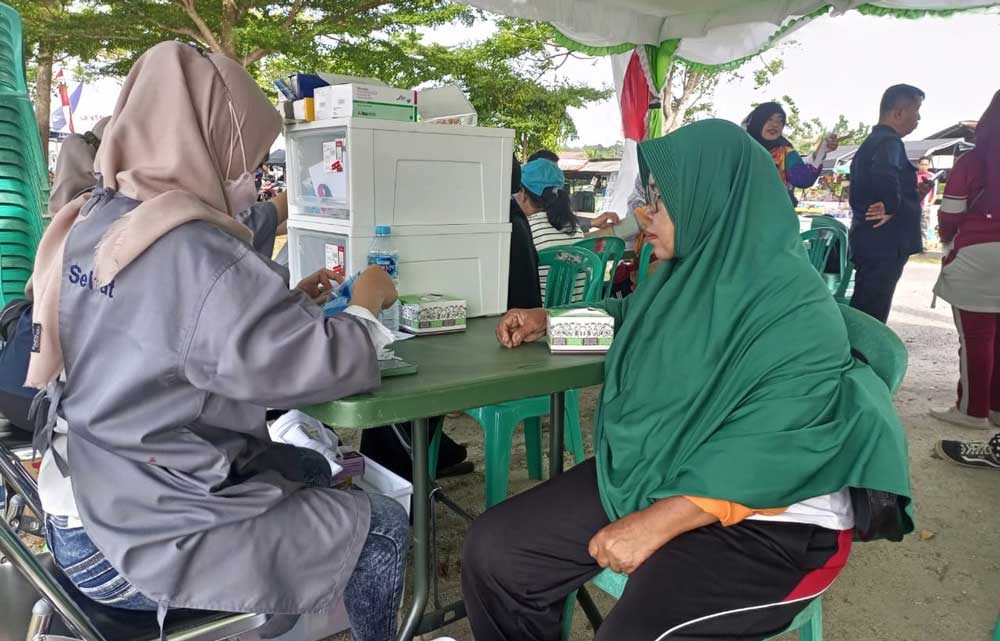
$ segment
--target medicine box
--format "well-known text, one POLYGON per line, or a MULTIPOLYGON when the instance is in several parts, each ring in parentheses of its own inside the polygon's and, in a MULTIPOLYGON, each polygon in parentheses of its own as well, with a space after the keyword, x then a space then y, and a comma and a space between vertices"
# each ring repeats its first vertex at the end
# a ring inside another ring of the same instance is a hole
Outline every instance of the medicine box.
POLYGON ((417 100, 415 91, 399 89, 386 86, 350 83, 316 88, 314 94, 316 102, 315 113, 317 120, 357 117, 373 118, 390 121, 415 122, 417 118, 417 100))
POLYGON ((577 309, 553 310, 548 311, 547 328, 547 339, 551 353, 606 353, 611 346, 614 335, 614 319, 603 310, 595 308, 581 308, 577 309))
POLYGON ((440 294, 400 295, 401 311, 400 327, 404 331, 417 335, 447 333, 465 331, 467 317, 466 301, 458 298, 440 294))

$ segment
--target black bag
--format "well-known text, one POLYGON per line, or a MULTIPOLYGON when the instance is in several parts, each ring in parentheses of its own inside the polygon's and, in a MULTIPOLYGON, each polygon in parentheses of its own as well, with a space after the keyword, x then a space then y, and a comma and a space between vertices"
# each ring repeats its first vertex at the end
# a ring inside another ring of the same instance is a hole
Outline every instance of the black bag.
POLYGON ((864 542, 881 539, 897 542, 902 541, 904 534, 904 517, 903 498, 898 495, 892 493, 864 488, 858 488, 850 487, 850 493, 855 523, 855 534, 857 539, 864 542))
POLYGON ((28 432, 32 431, 33 424, 29 417, 31 404, 38 391, 23 385, 27 372, 32 342, 32 302, 22 299, 9 302, 0 312, 0 392, 0 413, 8 419, 13 426, 28 432))

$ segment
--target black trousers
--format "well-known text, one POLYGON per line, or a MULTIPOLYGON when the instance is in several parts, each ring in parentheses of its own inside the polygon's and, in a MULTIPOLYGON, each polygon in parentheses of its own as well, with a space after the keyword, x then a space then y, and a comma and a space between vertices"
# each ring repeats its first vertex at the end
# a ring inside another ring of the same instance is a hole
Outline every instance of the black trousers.
MULTIPOLYGON (((717 524, 691 531, 666 544, 631 575, 624 592, 595 637, 596 641, 760 640, 782 632, 802 609, 831 584, 849 555, 851 531, 840 532, 805 524, 746 521, 727 528, 717 524)), ((562 608, 567 596, 601 571, 587 549, 592 536, 609 522, 599 498, 595 463, 591 459, 560 476, 497 505, 477 519, 466 536, 462 578, 463 595, 476 641, 558 641, 562 608)))
POLYGON ((860 259, 855 256, 855 287, 850 306, 862 311, 886 324, 889 315, 895 290, 909 257, 890 256, 886 257, 860 259))

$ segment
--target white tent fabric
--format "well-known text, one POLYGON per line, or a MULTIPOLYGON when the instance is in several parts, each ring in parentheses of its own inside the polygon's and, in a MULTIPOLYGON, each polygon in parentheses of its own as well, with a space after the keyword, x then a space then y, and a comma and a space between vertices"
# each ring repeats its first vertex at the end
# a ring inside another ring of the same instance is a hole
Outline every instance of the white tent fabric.
POLYGON ((551 23, 569 39, 586 46, 607 47, 625 44, 657 45, 664 40, 683 38, 676 55, 688 61, 711 65, 723 64, 758 52, 777 34, 794 26, 793 22, 807 17, 824 7, 832 6, 835 14, 865 5, 897 11, 912 10, 966 10, 994 6, 1000 3, 980 0, 880 0, 869 2, 862 0, 460 0, 466 4, 499 14, 551 23))

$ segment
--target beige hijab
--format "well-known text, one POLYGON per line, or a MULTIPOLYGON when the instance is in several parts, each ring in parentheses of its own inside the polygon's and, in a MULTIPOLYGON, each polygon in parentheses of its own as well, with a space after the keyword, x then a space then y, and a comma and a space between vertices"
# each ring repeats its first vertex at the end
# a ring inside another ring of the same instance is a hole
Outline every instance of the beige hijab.
MULTIPOLYGON (((97 151, 97 146, 89 141, 85 135, 71 134, 63 142, 57 159, 53 182, 48 204, 48 214, 51 218, 68 203, 81 194, 92 190, 96 183, 94 161, 97 151)), ((90 133, 100 142, 110 117, 99 120, 90 133)))
MULTIPOLYGON (((205 54, 188 45, 166 41, 153 47, 136 62, 126 80, 96 159, 105 188, 142 202, 110 227, 96 249, 95 274, 99 283, 107 284, 159 238, 184 223, 200 220, 207 222, 248 243, 253 238, 250 230, 233 219, 233 212, 226 195, 225 182, 255 169, 280 131, 281 118, 254 81, 238 63, 218 54, 205 54)), ((34 302, 35 338, 26 381, 27 386, 41 388, 53 381, 63 369, 63 356, 59 339, 58 314, 64 244, 72 225, 86 223, 86 216, 78 216, 87 198, 82 196, 62 207, 55 215, 39 245, 30 287, 34 302)))

